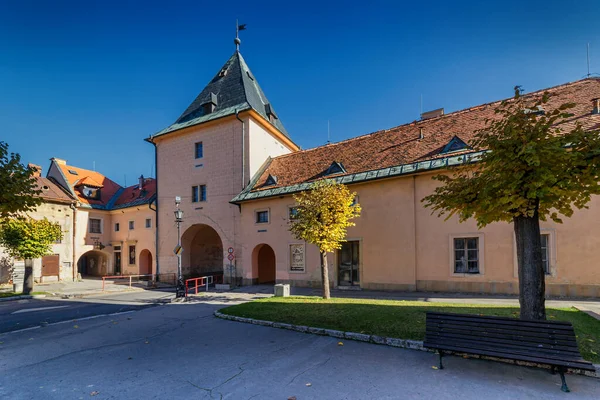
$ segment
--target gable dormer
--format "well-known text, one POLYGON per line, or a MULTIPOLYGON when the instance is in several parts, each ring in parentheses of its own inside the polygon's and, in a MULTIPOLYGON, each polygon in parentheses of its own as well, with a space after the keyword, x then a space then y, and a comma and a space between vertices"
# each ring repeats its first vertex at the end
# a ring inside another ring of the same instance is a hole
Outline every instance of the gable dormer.
POLYGON ((463 150, 470 148, 469 147, 464 141, 457 136, 455 135, 444 147, 440 153, 441 154, 450 153, 463 150))
POLYGON ((341 162, 334 161, 328 168, 325 172, 324 175, 325 176, 342 173, 346 173, 346 170, 341 162))

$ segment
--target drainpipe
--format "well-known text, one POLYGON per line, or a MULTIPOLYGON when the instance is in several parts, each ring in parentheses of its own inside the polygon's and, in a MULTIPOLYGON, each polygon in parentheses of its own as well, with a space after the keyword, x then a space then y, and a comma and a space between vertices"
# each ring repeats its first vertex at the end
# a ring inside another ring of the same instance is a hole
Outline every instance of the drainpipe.
POLYGON ((147 141, 154 146, 155 154, 155 181, 156 179, 155 207, 156 208, 152 209, 151 204, 149 204, 150 209, 155 210, 155 250, 156 270, 155 272, 156 276, 156 280, 159 281, 159 275, 160 271, 159 264, 159 215, 158 208, 159 204, 158 195, 158 165, 157 146, 153 139, 151 135, 147 141))
POLYGON ((242 123, 242 189, 244 189, 246 185, 245 182, 245 122, 241 119, 240 119, 238 110, 237 109, 235 114, 237 119, 242 123))
POLYGON ((76 245, 76 229, 77 225, 76 221, 77 215, 77 208, 75 203, 71 203, 70 206, 73 212, 72 221, 72 228, 73 226, 72 233, 72 276, 74 283, 76 280, 78 266, 77 268, 76 245))

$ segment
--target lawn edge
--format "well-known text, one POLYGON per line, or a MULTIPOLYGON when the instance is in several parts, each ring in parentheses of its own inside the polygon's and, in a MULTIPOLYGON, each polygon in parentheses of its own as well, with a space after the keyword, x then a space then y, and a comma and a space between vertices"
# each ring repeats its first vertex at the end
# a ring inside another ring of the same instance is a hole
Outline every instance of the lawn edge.
MULTIPOLYGON (((423 346, 423 341, 388 337, 376 335, 363 334, 354 332, 345 332, 337 330, 284 323, 237 316, 222 313, 217 309, 213 314, 217 318, 256 325, 289 330, 305 333, 363 342, 399 348, 435 353, 433 349, 428 349, 423 346)), ((547 365, 503 359, 493 357, 477 356, 468 355, 469 358, 479 358, 523 366, 537 367, 543 369, 550 369, 547 365)), ((600 379, 600 364, 593 364, 597 372, 586 371, 577 369, 569 369, 572 373, 600 379)))
POLYGON ((11 301, 25 299, 31 299, 35 297, 31 295, 17 295, 15 296, 4 297, 0 298, 0 302, 11 301))

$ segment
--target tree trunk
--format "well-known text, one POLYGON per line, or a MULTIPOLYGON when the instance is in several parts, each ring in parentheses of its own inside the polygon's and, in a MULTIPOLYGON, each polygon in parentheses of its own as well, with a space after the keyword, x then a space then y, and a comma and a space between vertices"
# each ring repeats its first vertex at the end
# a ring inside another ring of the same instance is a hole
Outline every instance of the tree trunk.
POLYGON ((33 290, 34 285, 33 272, 33 260, 31 259, 26 259, 25 261, 25 265, 24 278, 22 294, 27 295, 29 295, 33 290))
POLYGON ((543 269, 539 219, 537 207, 533 217, 520 216, 513 218, 516 240, 518 267, 519 287, 520 319, 546 320, 545 303, 545 274, 543 269))
POLYGON ((321 271, 322 279, 323 299, 330 299, 330 292, 329 281, 328 270, 327 253, 325 252, 321 252, 321 271))

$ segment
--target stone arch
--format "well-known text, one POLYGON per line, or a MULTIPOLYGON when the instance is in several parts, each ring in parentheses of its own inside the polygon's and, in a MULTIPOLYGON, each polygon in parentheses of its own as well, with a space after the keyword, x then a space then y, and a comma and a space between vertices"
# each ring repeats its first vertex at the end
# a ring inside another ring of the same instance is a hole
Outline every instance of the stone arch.
POLYGON ((139 259, 139 274, 143 275, 146 274, 153 274, 152 269, 153 271, 152 264, 152 253, 147 249, 145 249, 140 252, 139 259))
POLYGON ((92 250, 85 253, 79 257, 77 264, 78 272, 83 276, 100 276, 109 275, 109 258, 107 254, 101 251, 97 250, 92 250))
POLYGON ((195 277, 217 273, 223 273, 224 256, 222 240, 216 230, 210 226, 205 224, 194 224, 184 232, 181 240, 183 249, 182 258, 182 272, 185 277, 195 277))
POLYGON ((267 244, 259 244, 254 249, 252 253, 252 263, 253 275, 256 277, 259 284, 270 283, 275 283, 276 279, 276 260, 274 250, 267 244))

